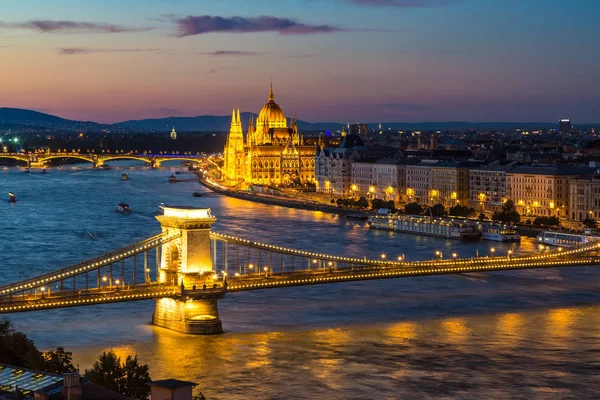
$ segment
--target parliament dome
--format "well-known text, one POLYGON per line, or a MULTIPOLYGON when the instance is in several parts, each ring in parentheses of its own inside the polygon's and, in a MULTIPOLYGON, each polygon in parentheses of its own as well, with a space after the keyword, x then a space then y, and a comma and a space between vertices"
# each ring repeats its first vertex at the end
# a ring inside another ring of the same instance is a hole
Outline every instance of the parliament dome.
POLYGON ((258 125, 265 125, 269 128, 287 128, 287 121, 283 111, 277 104, 274 100, 274 96, 272 87, 272 83, 270 87, 269 99, 267 103, 263 106, 258 115, 257 122, 258 125))

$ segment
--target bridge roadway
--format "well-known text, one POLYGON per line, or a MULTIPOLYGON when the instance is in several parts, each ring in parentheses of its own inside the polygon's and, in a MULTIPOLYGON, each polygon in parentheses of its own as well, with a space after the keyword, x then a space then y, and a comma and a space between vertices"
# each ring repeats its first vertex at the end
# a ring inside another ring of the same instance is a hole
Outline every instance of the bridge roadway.
POLYGON ((218 283, 212 288, 201 288, 202 281, 198 281, 198 288, 185 287, 156 283, 151 283, 113 287, 96 288, 87 290, 56 292, 47 295, 33 294, 12 295, 0 297, 0 313, 10 313, 111 303, 166 298, 186 298, 201 299, 217 295, 222 296, 226 293, 297 286, 369 280, 449 274, 525 269, 533 269, 555 267, 573 267, 595 265, 600 265, 600 257, 593 256, 539 261, 526 261, 514 259, 507 262, 482 264, 456 262, 444 265, 412 266, 401 265, 391 266, 368 266, 312 271, 302 271, 253 276, 235 276, 218 283))

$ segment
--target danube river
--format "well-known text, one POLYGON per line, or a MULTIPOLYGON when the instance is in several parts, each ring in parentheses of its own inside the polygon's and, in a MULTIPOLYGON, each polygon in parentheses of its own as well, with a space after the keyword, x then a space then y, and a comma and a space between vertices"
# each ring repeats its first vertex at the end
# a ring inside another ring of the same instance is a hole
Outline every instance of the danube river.
MULTIPOLYGON (((135 353, 150 366, 153 379, 176 378, 197 382, 208 399, 317 399, 522 398, 531 399, 596 397, 600 383, 600 294, 597 284, 600 272, 592 268, 554 269, 398 279, 312 286, 229 294, 218 305, 226 334, 207 337, 187 336, 149 325, 154 303, 150 301, 36 312, 8 316, 42 348, 62 346, 74 352, 75 363, 85 370, 102 350, 113 349, 120 355, 135 353)), ((462 257, 487 256, 493 246, 498 254, 538 251, 530 238, 515 246, 489 242, 469 243, 369 230, 364 222, 350 222, 333 215, 257 204, 212 194, 197 198, 191 196, 194 191, 206 192, 196 181, 168 184, 167 177, 178 165, 152 170, 132 164, 114 162, 112 170, 94 170, 84 165, 49 169, 45 175, 35 170, 28 175, 18 168, 0 169, 0 196, 12 191, 19 197, 16 204, 0 201, 2 224, 0 232, 0 284, 4 284, 72 264, 160 232, 154 216, 160 203, 209 207, 217 218, 214 230, 269 243, 322 252, 371 257, 405 255, 407 260, 430 259, 438 249, 447 257, 456 252, 462 257), (134 212, 128 216, 115 213, 116 203, 127 202, 134 212), (130 181, 120 181, 121 173, 128 173, 130 181)), ((194 177, 185 171, 180 177, 194 177)))

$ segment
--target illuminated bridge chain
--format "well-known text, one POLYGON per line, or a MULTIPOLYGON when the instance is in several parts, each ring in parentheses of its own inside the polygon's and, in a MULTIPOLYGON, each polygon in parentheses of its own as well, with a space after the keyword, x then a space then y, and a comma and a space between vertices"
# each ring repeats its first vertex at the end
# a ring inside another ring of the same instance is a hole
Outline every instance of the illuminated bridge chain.
POLYGON ((139 288, 144 289, 147 295, 147 287, 155 285, 159 275, 160 259, 160 249, 163 244, 176 239, 180 235, 169 235, 163 233, 98 257, 58 270, 39 276, 0 287, 0 305, 24 301, 34 301, 42 299, 48 301, 84 295, 97 295, 139 288))

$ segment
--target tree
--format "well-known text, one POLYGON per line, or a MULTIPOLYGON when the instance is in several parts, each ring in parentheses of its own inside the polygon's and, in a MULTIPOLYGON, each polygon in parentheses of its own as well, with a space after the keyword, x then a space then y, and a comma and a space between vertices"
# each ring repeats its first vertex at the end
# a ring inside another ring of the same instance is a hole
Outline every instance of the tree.
POLYGON ((360 197, 356 204, 358 207, 363 209, 368 207, 369 205, 368 200, 364 197, 360 197))
POLYGON ((585 227, 588 228, 593 228, 593 229, 597 228, 597 222, 595 219, 589 218, 587 218, 582 221, 585 227))
POLYGON ((429 216, 438 217, 443 217, 447 215, 447 212, 442 204, 435 204, 424 211, 424 214, 429 216))
POLYGON ((516 208, 514 202, 511 200, 509 199, 505 201, 502 206, 502 211, 507 213, 511 211, 516 211, 516 208))
POLYGON ((516 209, 513 200, 507 200, 502 206, 502 211, 494 213, 492 219, 495 221, 506 223, 513 223, 515 224, 520 222, 520 216, 516 209))
POLYGON ((85 377, 97 384, 103 386, 120 393, 122 374, 121 362, 119 357, 112 351, 107 352, 103 352, 97 361, 95 361, 91 369, 85 371, 85 377))
POLYGON ((413 202, 405 205, 405 213, 408 214, 412 214, 414 215, 423 213, 423 209, 418 203, 414 202, 413 202))
POLYGON ((343 203, 343 199, 339 198, 336 200, 336 204, 339 206, 341 206, 343 203))
POLYGON ((475 213, 475 212, 474 208, 470 208, 470 207, 458 204, 449 209, 449 215, 454 216, 464 217, 468 217, 475 213))
POLYGON ((59 347, 52 351, 47 351, 42 354, 42 357, 44 365, 44 370, 56 374, 62 374, 75 372, 76 370, 72 363, 72 353, 65 351, 63 347, 59 347))
POLYGON ((387 204, 384 200, 376 198, 374 198, 371 202, 372 208, 375 209, 383 208, 387 208, 387 204))
POLYGON ((123 385, 121 393, 129 397, 143 399, 148 398, 150 391, 148 384, 151 380, 148 365, 139 363, 137 355, 135 356, 128 355, 122 368, 123 370, 123 385))
POLYGON ((554 216, 549 216, 551 217, 536 217, 533 222, 534 225, 539 226, 556 226, 560 225, 560 222, 558 218, 554 216))
POLYGON ((101 354, 90 370, 86 370, 85 377, 97 384, 108 388, 129 397, 144 399, 148 398, 150 391, 148 384, 151 380, 148 365, 139 363, 137 356, 128 356, 123 364, 120 359, 112 350, 101 354))
POLYGON ((487 217, 485 213, 480 213, 478 217, 478 219, 484 221, 482 220, 487 220, 487 217))
POLYGON ((74 372, 75 368, 72 363, 72 356, 70 352, 66 352, 61 346, 55 350, 42 353, 37 348, 32 340, 27 337, 24 333, 16 331, 12 326, 9 320, 5 320, 0 321, 0 362, 19 367, 41 370, 52 373, 60 374, 68 372, 74 372))
POLYGON ((192 399, 193 400, 206 400, 206 398, 200 391, 199 393, 193 396, 192 399))
POLYGON ((0 362, 20 367, 35 369, 42 369, 42 362, 41 353, 36 347, 33 341, 27 337, 24 333, 15 330, 8 319, 0 321, 0 362))

